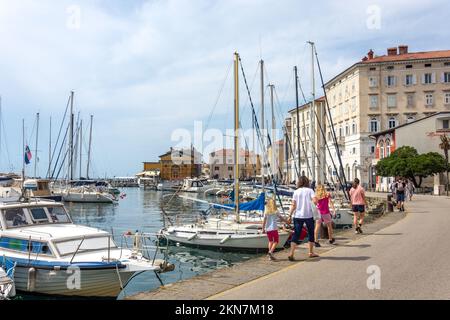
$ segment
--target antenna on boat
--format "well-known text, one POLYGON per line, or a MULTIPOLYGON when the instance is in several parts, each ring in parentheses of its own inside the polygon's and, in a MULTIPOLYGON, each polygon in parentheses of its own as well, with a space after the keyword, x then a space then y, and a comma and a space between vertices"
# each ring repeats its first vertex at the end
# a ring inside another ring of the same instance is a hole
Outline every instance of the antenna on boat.
POLYGON ((25 200, 25 190, 24 186, 25 178, 25 153, 24 155, 25 149, 25 119, 22 119, 22 136, 23 140, 22 157, 22 163, 23 161, 22 168, 22 180, 21 191, 21 195, 20 199, 23 200, 25 200))

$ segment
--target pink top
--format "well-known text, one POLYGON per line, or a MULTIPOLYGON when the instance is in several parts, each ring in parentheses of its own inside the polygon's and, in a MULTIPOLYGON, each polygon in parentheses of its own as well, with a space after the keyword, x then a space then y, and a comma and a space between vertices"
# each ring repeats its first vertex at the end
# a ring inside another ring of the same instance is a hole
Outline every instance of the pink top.
POLYGON ((355 188, 351 188, 349 194, 350 192, 351 204, 354 205, 365 205, 364 197, 365 193, 364 189, 360 186, 358 185, 356 189, 355 188))
POLYGON ((329 204, 329 196, 326 197, 319 200, 318 201, 317 207, 319 211, 322 215, 328 214, 330 213, 329 204))

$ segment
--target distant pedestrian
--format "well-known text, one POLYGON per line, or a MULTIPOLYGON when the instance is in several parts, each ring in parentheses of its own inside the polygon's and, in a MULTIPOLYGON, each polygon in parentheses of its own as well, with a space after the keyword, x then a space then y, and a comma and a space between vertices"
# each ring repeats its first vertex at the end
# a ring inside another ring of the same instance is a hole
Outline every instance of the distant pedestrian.
POLYGON ((293 262, 294 260, 295 249, 300 242, 301 232, 305 223, 308 231, 309 251, 309 258, 318 257, 318 255, 314 253, 314 246, 315 242, 314 233, 313 205, 316 205, 318 201, 313 190, 310 187, 309 179, 305 176, 301 176, 298 181, 297 186, 297 190, 294 192, 292 204, 290 211, 290 219, 294 214, 294 234, 292 238, 290 252, 288 259, 293 262))
POLYGON ((279 242, 278 223, 279 220, 286 222, 288 221, 278 212, 274 198, 270 198, 267 202, 265 209, 263 225, 263 233, 267 233, 268 241, 268 256, 271 261, 277 260, 273 255, 273 254, 279 242))
POLYGON ((364 220, 365 212, 365 207, 367 206, 367 202, 365 196, 365 190, 360 186, 360 182, 358 178, 355 178, 352 187, 349 192, 351 201, 352 209, 354 216, 354 220, 355 234, 363 233, 361 228, 363 224, 364 220))
POLYGON ((404 205, 406 188, 406 184, 403 179, 399 179, 396 184, 395 189, 396 187, 397 203, 397 207, 399 210, 400 211, 404 211, 404 205))
POLYGON ((315 233, 315 243, 316 247, 320 247, 319 239, 318 235, 322 224, 323 223, 327 226, 328 232, 329 243, 332 244, 336 241, 333 237, 333 226, 332 217, 330 209, 330 204, 331 206, 333 215, 335 215, 335 210, 334 205, 332 201, 331 194, 327 192, 324 185, 318 183, 316 194, 318 200, 317 207, 319 211, 320 215, 320 219, 316 220, 315 233))
POLYGON ((415 187, 413 182, 411 181, 413 180, 408 179, 406 187, 406 198, 410 201, 412 201, 412 197, 413 197, 415 191, 415 187))

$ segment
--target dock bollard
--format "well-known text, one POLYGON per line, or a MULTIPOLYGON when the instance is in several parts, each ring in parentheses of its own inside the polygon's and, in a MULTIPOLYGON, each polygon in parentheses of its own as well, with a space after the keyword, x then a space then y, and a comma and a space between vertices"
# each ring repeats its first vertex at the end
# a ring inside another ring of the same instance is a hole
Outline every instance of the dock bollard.
POLYGON ((387 211, 389 212, 393 212, 394 210, 394 206, 392 200, 393 197, 392 194, 388 194, 387 197, 387 211))

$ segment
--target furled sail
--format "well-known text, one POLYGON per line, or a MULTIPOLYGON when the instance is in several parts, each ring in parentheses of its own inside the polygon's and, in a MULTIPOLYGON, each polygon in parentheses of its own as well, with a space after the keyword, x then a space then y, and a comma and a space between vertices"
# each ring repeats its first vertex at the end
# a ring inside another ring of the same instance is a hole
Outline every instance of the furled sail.
MULTIPOLYGON (((240 202, 239 207, 240 211, 250 211, 257 210, 264 211, 265 203, 265 194, 266 193, 262 192, 257 199, 252 201, 241 203, 240 202)), ((232 203, 228 203, 230 204, 224 204, 218 205, 214 204, 214 208, 218 209, 233 210, 234 210, 236 204, 232 203)))

